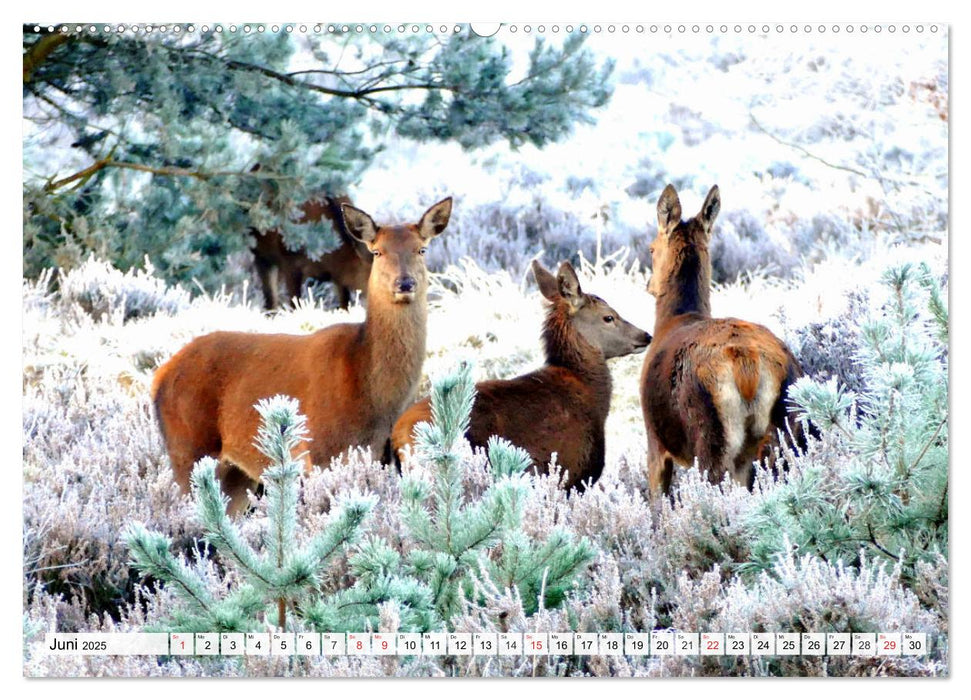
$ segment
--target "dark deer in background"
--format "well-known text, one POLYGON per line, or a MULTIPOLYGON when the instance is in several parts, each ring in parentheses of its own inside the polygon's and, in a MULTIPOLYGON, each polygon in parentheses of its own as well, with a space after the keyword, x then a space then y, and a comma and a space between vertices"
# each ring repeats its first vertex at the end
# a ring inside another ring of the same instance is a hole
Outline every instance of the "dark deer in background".
POLYGON ((656 297, 656 315, 653 341, 644 361, 640 389, 648 442, 649 481, 653 493, 669 492, 674 462, 690 467, 695 458, 712 483, 719 483, 727 472, 736 482, 751 488, 754 479, 753 461, 770 455, 779 430, 791 429, 793 436, 801 439, 800 425, 788 415, 785 403, 788 388, 803 372, 789 349, 764 326, 732 318, 712 319, 710 310, 711 264, 709 245, 713 224, 721 206, 717 185, 708 194, 698 215, 687 221, 681 221, 681 205, 675 189, 668 184, 658 202, 658 234, 651 246, 652 270, 648 291, 656 297))
POLYGON ((303 284, 308 279, 335 283, 340 307, 346 310, 354 291, 366 292, 373 257, 365 246, 348 232, 341 214, 341 206, 352 202, 345 196, 323 196, 322 198, 309 200, 301 205, 302 216, 296 223, 330 221, 339 238, 340 246, 313 261, 304 250, 292 251, 285 246, 281 233, 275 229, 263 232, 252 228, 254 264, 262 285, 266 310, 274 310, 300 296, 303 284), (282 282, 287 294, 281 301, 278 285, 282 282))
MULTIPOLYGON (((510 380, 494 380, 478 383, 467 437, 473 446, 484 447, 491 436, 498 435, 527 450, 540 474, 547 472, 553 452, 566 473, 565 486, 583 489, 585 482, 594 483, 603 472, 605 453, 605 423, 610 405, 612 382, 606 360, 644 350, 652 337, 626 321, 601 298, 582 292, 576 273, 569 263, 561 263, 556 277, 534 260, 533 271, 543 296, 550 301, 542 333, 546 362, 542 368, 510 380)), ((403 447, 412 443, 413 429, 418 422, 431 420, 430 402, 427 398, 408 409, 395 425, 392 435, 392 448, 400 460, 403 447)))
POLYGON ((187 491, 193 464, 207 454, 221 461, 217 474, 235 512, 246 506, 246 490, 255 486, 268 461, 253 445, 259 421, 254 403, 280 393, 297 399, 312 439, 299 449, 307 451, 307 465, 329 466, 330 459, 352 446, 370 446, 372 454, 383 455, 396 419, 414 400, 426 351, 427 296, 428 278, 424 257, 427 244, 445 229, 451 213, 451 198, 430 207, 417 224, 378 227, 368 214, 345 203, 342 216, 349 234, 366 246, 374 258, 368 285, 367 315, 363 323, 333 325, 309 335, 259 334, 220 331, 196 338, 160 367, 154 377, 152 393, 176 481, 187 491))

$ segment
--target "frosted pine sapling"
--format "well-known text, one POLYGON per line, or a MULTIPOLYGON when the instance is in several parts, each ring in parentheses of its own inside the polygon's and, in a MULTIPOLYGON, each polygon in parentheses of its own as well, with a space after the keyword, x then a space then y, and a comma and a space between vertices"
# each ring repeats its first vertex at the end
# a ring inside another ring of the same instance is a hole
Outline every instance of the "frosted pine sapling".
POLYGON ((468 426, 476 392, 470 367, 463 363, 455 372, 435 382, 431 395, 432 423, 420 423, 415 427, 417 457, 432 466, 432 482, 411 475, 402 480, 402 520, 416 546, 406 557, 406 570, 417 578, 427 581, 434 597, 436 610, 446 623, 472 593, 474 576, 486 574, 497 584, 520 589, 528 613, 536 610, 542 593, 544 605, 558 605, 583 566, 593 558, 593 548, 584 538, 578 541, 566 530, 553 531, 544 543, 537 543, 521 529, 523 508, 529 485, 524 473, 531 463, 528 453, 496 437, 486 447, 493 480, 478 500, 466 498, 464 484, 467 468, 457 448, 468 426))
POLYGON ((273 462, 263 475, 267 502, 266 552, 258 552, 243 539, 238 528, 226 513, 227 501, 215 477, 216 461, 207 457, 198 462, 192 474, 192 493, 208 544, 221 553, 220 560, 238 573, 243 582, 222 598, 215 597, 205 579, 170 551, 170 540, 135 523, 126 534, 134 565, 143 573, 157 577, 179 593, 180 607, 173 612, 173 631, 229 631, 248 630, 264 626, 261 616, 285 630, 287 608, 301 616, 302 606, 314 607, 319 594, 317 587, 322 573, 336 554, 359 538, 363 521, 375 504, 373 498, 358 496, 347 498, 324 530, 298 547, 297 518, 298 482, 302 469, 301 456, 292 453, 307 436, 304 417, 299 414, 296 400, 279 396, 259 402, 256 407, 262 418, 256 444, 273 462))
POLYGON ((947 315, 941 283, 924 268, 907 264, 888 270, 881 279, 889 294, 881 312, 859 323, 858 362, 862 368, 863 388, 859 393, 848 391, 834 380, 823 382, 803 378, 793 386, 789 396, 821 431, 822 442, 806 455, 794 457, 794 468, 785 482, 769 494, 750 522, 753 535, 752 558, 758 568, 770 568, 787 537, 801 553, 815 553, 829 560, 858 565, 861 548, 902 565, 904 578, 911 576, 918 561, 931 561, 948 550, 947 315))

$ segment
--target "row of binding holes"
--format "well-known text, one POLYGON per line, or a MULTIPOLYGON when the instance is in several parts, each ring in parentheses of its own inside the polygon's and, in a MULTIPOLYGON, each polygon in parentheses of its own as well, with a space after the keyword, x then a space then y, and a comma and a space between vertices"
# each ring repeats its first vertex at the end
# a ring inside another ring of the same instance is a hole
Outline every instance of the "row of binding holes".
MULTIPOLYGON (((749 34, 842 33, 896 33, 898 25, 778 25, 710 25, 670 25, 555 25, 513 25, 504 25, 507 31, 514 34, 519 32, 540 34, 566 32, 594 33, 681 34, 749 34)), ((436 33, 440 34, 457 33, 463 28, 459 25, 349 25, 206 25, 197 27, 200 32, 255 34, 284 32, 346 34, 396 33, 401 34, 436 33)), ((65 25, 33 26, 34 33, 53 32, 138 34, 196 32, 196 25, 121 25, 65 25)), ((925 25, 899 25, 899 31, 906 34, 912 30, 918 33, 925 32, 925 25)), ((938 32, 938 25, 930 25, 929 32, 938 32)))

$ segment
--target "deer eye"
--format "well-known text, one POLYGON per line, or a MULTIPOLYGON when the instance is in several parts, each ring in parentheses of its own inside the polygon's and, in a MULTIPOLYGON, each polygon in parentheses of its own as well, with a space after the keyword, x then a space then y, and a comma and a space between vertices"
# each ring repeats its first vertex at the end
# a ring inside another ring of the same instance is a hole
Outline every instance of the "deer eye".
POLYGON ((382 254, 380 250, 376 249, 372 249, 371 252, 374 257, 378 257, 382 254))
POLYGON ((427 248, 426 247, 422 247, 418 249, 418 254, 423 256, 424 255, 426 254, 427 250, 427 248))
POLYGON ((615 319, 615 317, 611 315, 608 315, 603 317, 604 322, 609 323, 613 323, 615 319))

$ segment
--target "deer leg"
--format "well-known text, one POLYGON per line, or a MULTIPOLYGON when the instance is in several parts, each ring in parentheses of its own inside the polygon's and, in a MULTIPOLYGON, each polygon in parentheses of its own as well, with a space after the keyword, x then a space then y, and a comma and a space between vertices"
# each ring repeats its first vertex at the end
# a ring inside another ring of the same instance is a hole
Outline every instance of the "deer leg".
POLYGON ((656 438, 649 436, 647 455, 649 484, 650 490, 653 496, 669 494, 674 467, 674 463, 671 455, 661 448, 656 438))
POLYGON ((301 295, 304 278, 302 271, 295 266, 286 271, 284 281, 287 293, 287 302, 288 306, 292 306, 295 300, 299 299, 301 295))
POLYGON ((255 266, 262 286, 264 298, 264 306, 267 311, 271 311, 279 307, 279 299, 277 286, 278 282, 278 266, 257 260, 255 266))
POLYGON ((728 454, 724 447, 711 439, 708 435, 699 435, 696 441, 694 451, 698 467, 712 485, 716 486, 721 484, 726 474, 734 474, 735 462, 731 454, 728 454))
POLYGON ((337 296, 340 309, 346 310, 349 306, 351 295, 351 290, 347 287, 336 283, 337 296))
POLYGON ((216 470, 216 475, 223 491, 230 500, 227 511, 231 515, 237 515, 246 511, 249 505, 247 494, 248 490, 256 491, 258 484, 235 465, 227 461, 221 461, 216 470))

